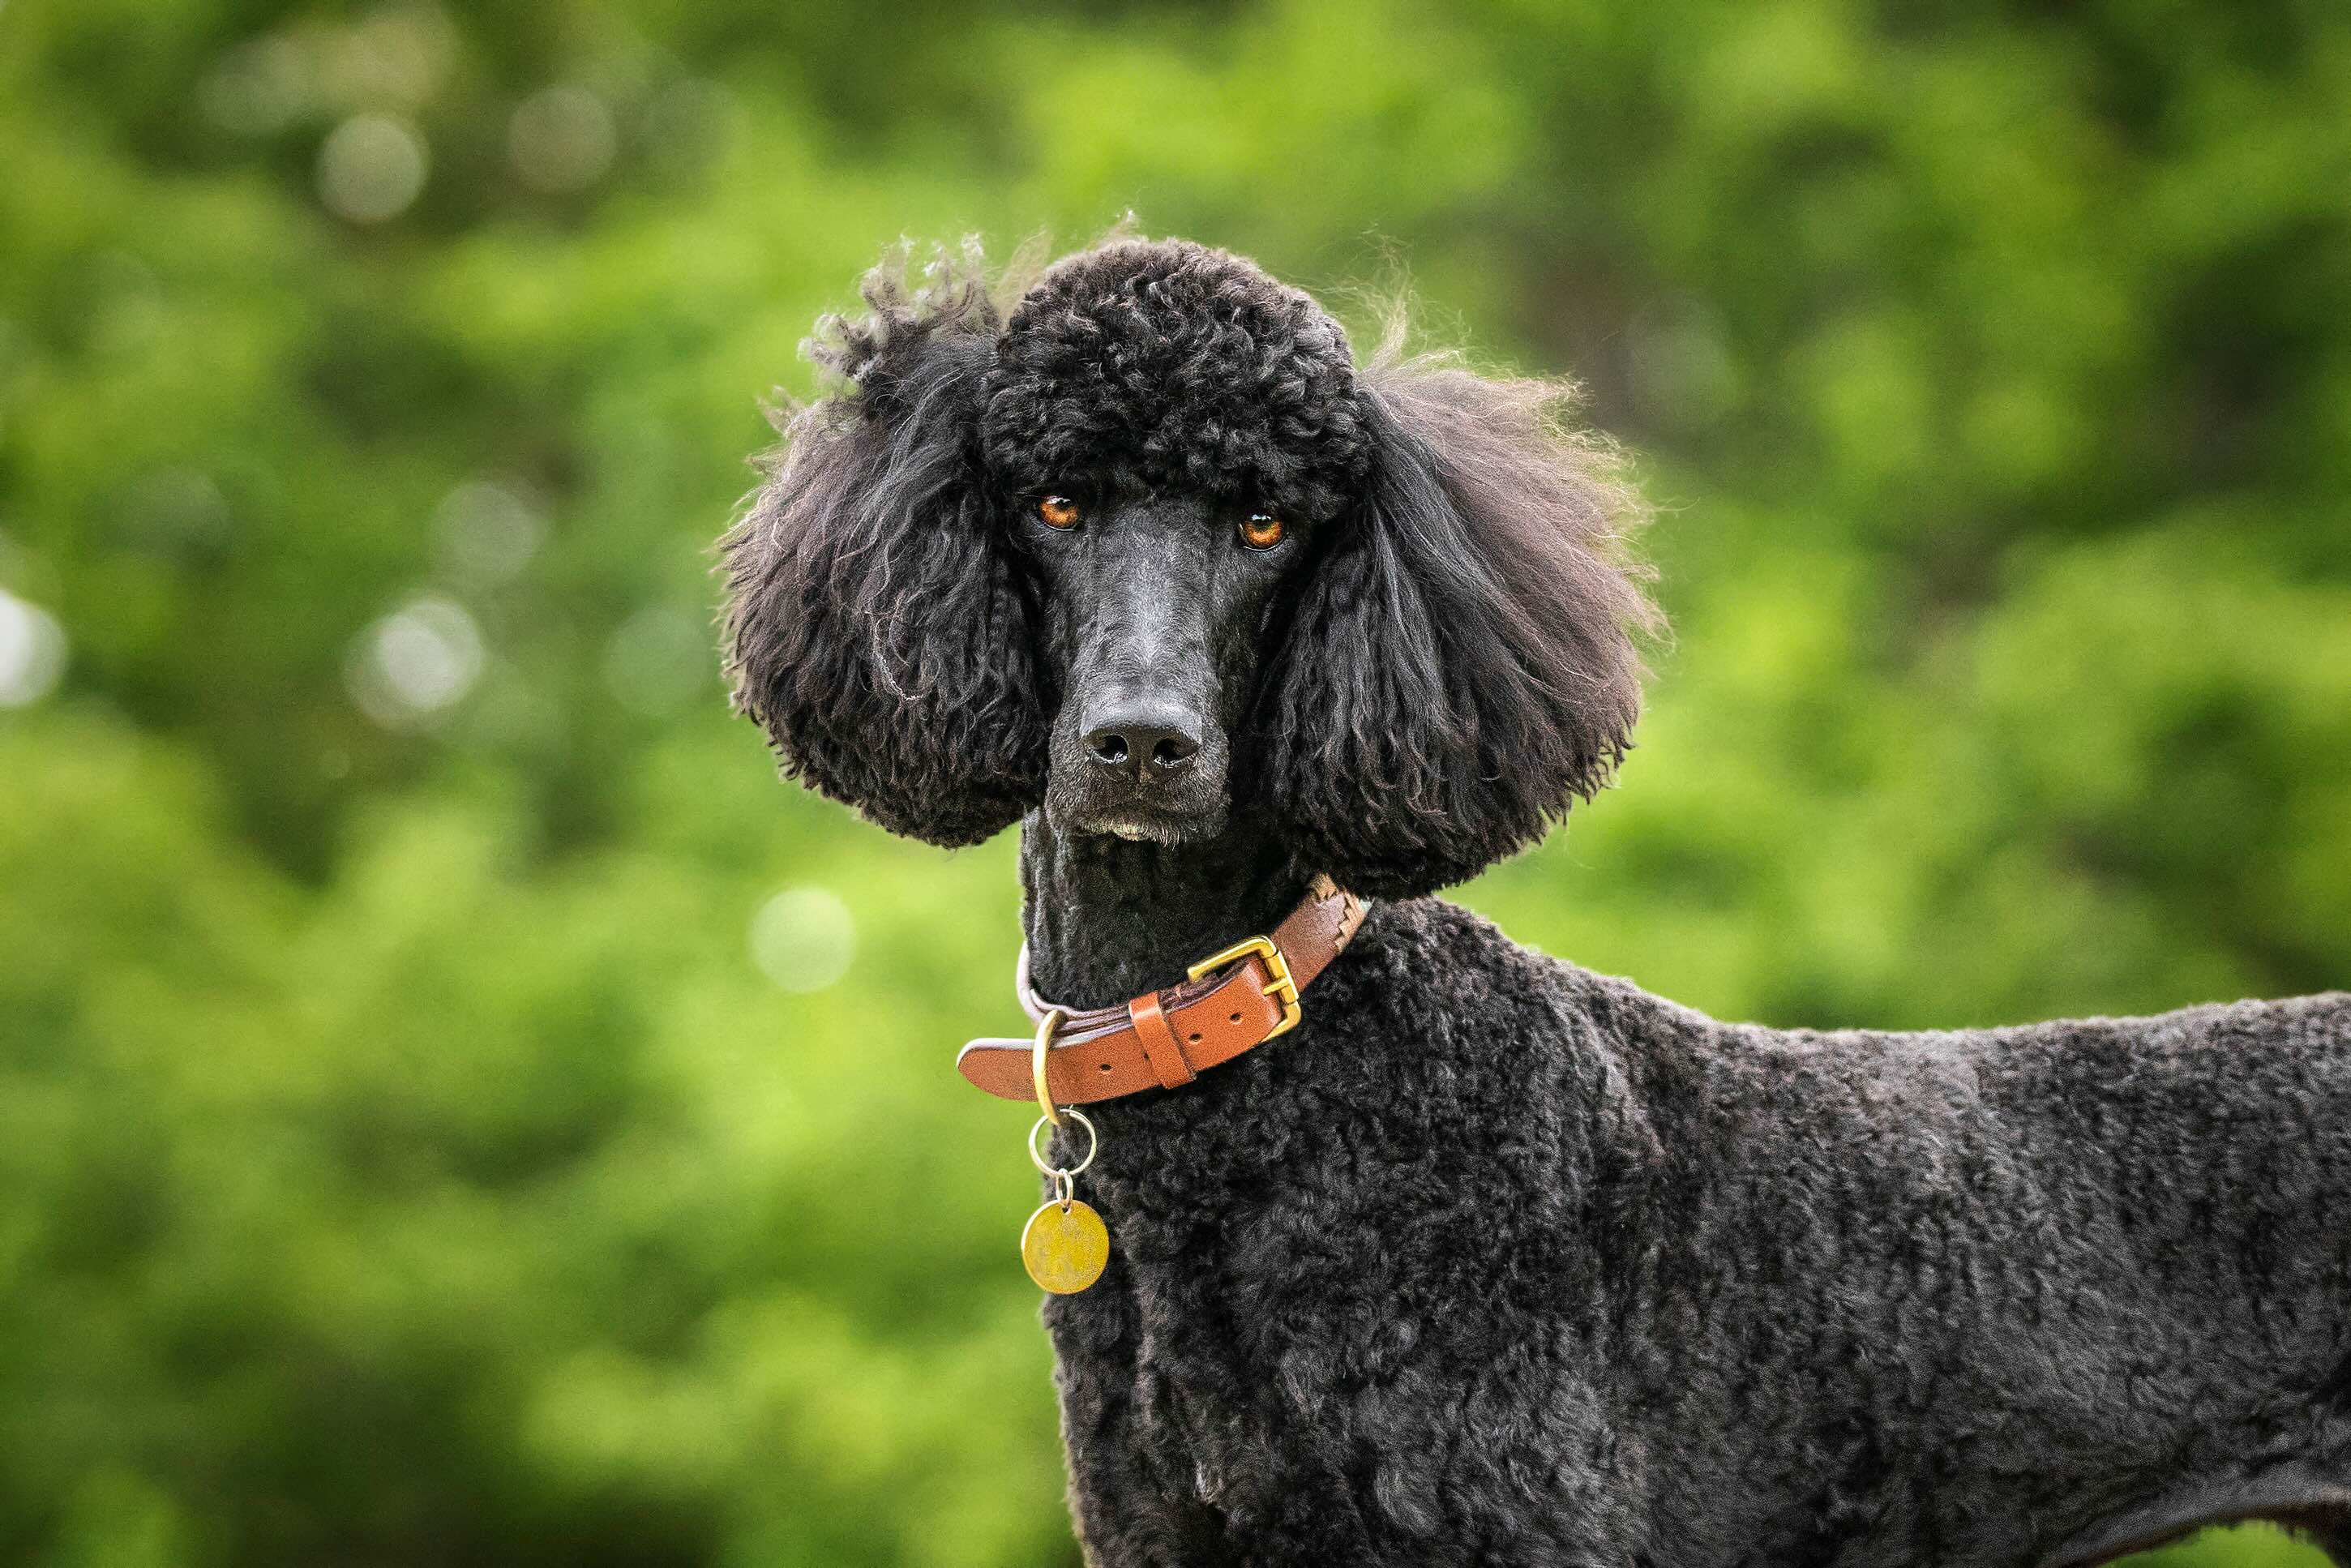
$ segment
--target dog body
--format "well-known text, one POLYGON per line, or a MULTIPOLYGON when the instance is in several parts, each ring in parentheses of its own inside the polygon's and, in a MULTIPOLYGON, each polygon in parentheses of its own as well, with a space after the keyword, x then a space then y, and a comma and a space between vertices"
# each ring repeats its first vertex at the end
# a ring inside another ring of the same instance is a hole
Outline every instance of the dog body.
POLYGON ((1558 425, 1555 389, 1380 351, 1361 366, 1321 308, 1238 258, 1190 244, 1122 241, 1061 261, 1002 312, 967 266, 943 264, 917 291, 885 272, 816 354, 842 384, 787 423, 785 455, 726 545, 737 701, 768 729, 788 771, 902 833, 956 845, 1021 822, 1025 919, 1037 988, 1069 1006, 1105 1007, 1174 983, 1192 960, 1271 927, 1318 873, 1374 902, 1353 946, 1311 988, 1296 1030, 1185 1085, 1102 1103, 1089 1189, 1114 1239, 1101 1283, 1049 1303, 1079 1533, 1100 1565, 2004 1563, 2088 1562, 2213 1519, 2277 1518, 2351 1558, 2351 998, 2207 1007, 2152 1019, 1933 1034, 1807 1033, 1727 1024, 1522 949, 1433 894, 1535 840, 1621 758, 1638 707, 1637 634, 1655 621, 1623 545, 1638 510, 1604 448, 1558 425))
POLYGON ((1317 984, 1295 1034, 1174 1092, 1095 1107, 1103 1148, 1089 1189, 1117 1239, 1113 1275, 1092 1292, 1048 1301, 1081 1530, 1102 1563, 2017 1563, 2088 1560, 2213 1519, 2263 1516, 2336 1528, 2351 1494, 2351 1232, 2339 1204, 2351 1188, 2351 996, 2202 1008, 2153 1019, 1924 1035, 1784 1032, 1719 1023, 1635 988, 1526 952, 1456 906, 1422 899, 1377 906, 1345 958, 1317 984))

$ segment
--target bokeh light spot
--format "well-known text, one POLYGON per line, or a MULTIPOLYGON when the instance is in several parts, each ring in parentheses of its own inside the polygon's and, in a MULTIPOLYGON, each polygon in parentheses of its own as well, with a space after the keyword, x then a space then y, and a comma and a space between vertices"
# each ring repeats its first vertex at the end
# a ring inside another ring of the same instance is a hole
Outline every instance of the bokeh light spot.
POLYGON ((749 953, 754 963, 779 988, 793 992, 811 992, 832 985, 847 972, 855 948, 854 919, 848 906, 830 890, 810 885, 788 889, 768 901, 756 914, 749 927, 749 953))
POLYGON ((448 17, 431 4, 398 3, 381 5, 353 25, 335 31, 329 49, 330 68, 343 99, 356 105, 392 103, 410 105, 423 102, 431 93, 459 44, 448 17))
POLYGON ((24 707, 40 700, 55 688, 65 669, 68 642, 59 622, 45 610, 0 591, 0 707, 24 707))
POLYGON ((224 129, 240 135, 257 136, 279 131, 309 104, 314 94, 311 77, 303 50, 290 39, 274 36, 253 40, 227 53, 202 82, 198 98, 206 117, 224 129))
POLYGON ((485 661, 484 644, 472 616, 461 606, 444 599, 418 600, 371 625, 358 640, 347 670, 349 686, 355 701, 369 716, 389 728, 410 729, 464 698, 480 678, 485 661))
POLYGON ((321 198, 329 210, 352 223, 371 224, 385 221, 406 210, 422 192, 429 172, 429 156, 423 137, 405 121, 387 115, 356 115, 338 127, 322 146, 318 165, 318 183, 321 198))
POLYGON ((579 191, 597 182, 610 167, 617 146, 612 115, 601 98, 579 86, 559 85, 545 89, 525 100, 514 113, 509 131, 508 153, 520 178, 538 190, 556 193, 579 191))
POLYGON ((538 550, 545 530, 539 507, 514 485, 475 480, 456 486, 445 497, 434 513, 434 554, 437 566, 453 580, 470 586, 493 587, 510 581, 523 571, 538 550))

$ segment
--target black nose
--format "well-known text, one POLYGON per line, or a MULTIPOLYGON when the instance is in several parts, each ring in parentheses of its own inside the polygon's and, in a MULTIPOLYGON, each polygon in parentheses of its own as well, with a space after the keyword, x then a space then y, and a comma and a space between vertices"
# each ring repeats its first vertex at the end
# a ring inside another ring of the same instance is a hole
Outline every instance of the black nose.
POLYGON ((1083 742, 1094 765, 1130 775, 1141 782, 1173 777, 1191 766, 1199 750, 1199 742, 1186 725, 1175 721, 1137 717, 1130 720, 1114 718, 1088 732, 1083 742))

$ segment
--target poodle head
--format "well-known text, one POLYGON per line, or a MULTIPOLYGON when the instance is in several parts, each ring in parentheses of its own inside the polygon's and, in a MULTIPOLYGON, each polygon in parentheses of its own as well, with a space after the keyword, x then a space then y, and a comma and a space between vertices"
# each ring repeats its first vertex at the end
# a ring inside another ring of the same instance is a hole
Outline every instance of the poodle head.
POLYGON ((1188 243, 1124 240, 1050 267, 1006 315, 988 302, 972 254, 912 289, 894 267, 868 278, 869 318, 835 325, 817 356, 844 384, 791 418, 773 476, 727 540, 731 663, 739 706, 767 727, 788 769, 894 830, 945 844, 975 841, 1039 805, 1060 831, 1182 844, 1219 834, 1236 813, 1277 831, 1296 857, 1368 895, 1405 896, 1457 882, 1534 839, 1621 758, 1638 705, 1634 633, 1654 619, 1620 546, 1636 509, 1604 448, 1557 425, 1555 384, 1480 379, 1444 360, 1406 361, 1387 349, 1359 368, 1342 328, 1309 297, 1228 254, 1188 243))

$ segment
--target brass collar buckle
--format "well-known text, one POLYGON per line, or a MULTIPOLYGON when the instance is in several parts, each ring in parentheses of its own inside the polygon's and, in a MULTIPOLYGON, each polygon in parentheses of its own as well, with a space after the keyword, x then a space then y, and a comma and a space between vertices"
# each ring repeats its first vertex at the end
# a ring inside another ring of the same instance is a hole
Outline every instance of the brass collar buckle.
POLYGON ((1187 967, 1187 979, 1196 982, 1213 971, 1255 956, 1262 960, 1270 978, 1262 994, 1277 998, 1284 1011, 1280 1020, 1266 1036, 1267 1040, 1290 1030, 1303 1017, 1299 990, 1283 954, 1268 936, 1257 936, 1244 939, 1187 967))

